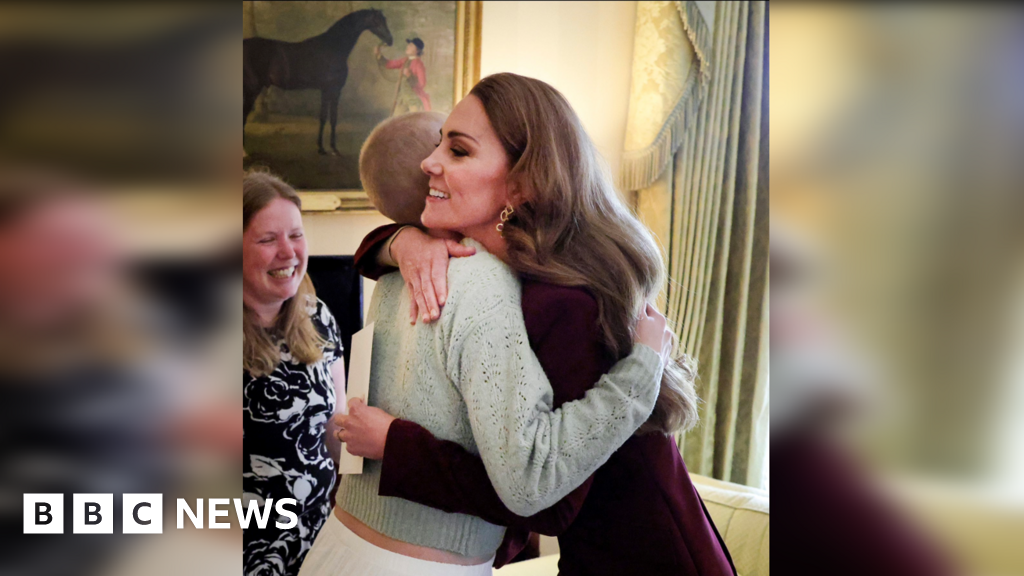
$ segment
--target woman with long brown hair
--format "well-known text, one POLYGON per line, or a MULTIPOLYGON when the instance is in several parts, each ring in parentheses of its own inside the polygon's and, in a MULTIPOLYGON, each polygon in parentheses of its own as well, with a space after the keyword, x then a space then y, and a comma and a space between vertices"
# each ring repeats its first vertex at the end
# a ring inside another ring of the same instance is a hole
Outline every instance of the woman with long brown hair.
MULTIPOLYGON (((432 189, 421 221, 426 227, 456 230, 477 239, 518 273, 523 283, 522 304, 532 346, 555 388, 555 405, 583 397, 595 375, 606 371, 633 348, 633 326, 664 281, 664 265, 652 236, 622 203, 593 145, 566 99, 546 83, 512 74, 497 74, 480 81, 446 121, 437 150, 422 163, 432 189), (506 203, 497 204, 478 193, 500 179, 507 188, 506 203), (488 161, 496 155, 503 159, 503 170, 488 161)), ((349 417, 341 417, 342 439, 365 456, 383 458, 380 495, 400 497, 451 512, 470 514, 509 527, 494 565, 509 561, 522 546, 527 530, 560 536, 561 574, 734 574, 730 557, 692 484, 671 433, 694 426, 697 412, 691 363, 669 363, 654 411, 647 422, 589 480, 552 508, 528 517, 516 516, 492 487, 497 472, 456 444, 439 439, 412 422, 393 419, 374 408, 353 404, 349 417)), ((369 235, 360 251, 362 266, 373 275, 384 271, 368 260, 386 240, 389 252, 380 251, 382 264, 393 254, 413 289, 419 309, 427 320, 439 317, 434 297, 443 303, 447 288, 422 266, 448 248, 411 227, 389 240, 395 228, 383 228, 369 235)))
MULTIPOLYGON (((597 470, 651 415, 673 340, 664 317, 645 306, 646 315, 637 323, 635 347, 605 374, 594 374, 587 397, 552 408, 553 388, 530 345, 530 335, 523 316, 520 280, 500 258, 501 245, 492 242, 491 211, 508 199, 503 172, 506 162, 497 140, 480 163, 467 163, 463 175, 473 188, 447 187, 458 217, 451 221, 436 204, 425 207, 428 182, 419 165, 432 149, 441 123, 417 113, 390 119, 374 129, 361 151, 360 174, 371 198, 382 213, 399 221, 409 221, 394 208, 412 205, 411 220, 441 215, 432 231, 443 236, 464 233, 463 243, 477 253, 453 262, 449 270, 452 289, 438 323, 413 325, 408 320, 411 298, 401 274, 385 274, 376 284, 366 319, 374 325, 368 403, 404 418, 480 457, 493 470, 500 470, 492 485, 517 513, 530 514, 555 504, 597 470), (390 154, 381 153, 374 144, 381 138, 396 145, 390 154), (377 187, 366 176, 373 171, 390 183, 377 187), (395 180, 409 185, 391 186, 395 180)), ((404 499, 380 497, 381 462, 370 459, 358 475, 344 475, 336 495, 336 506, 305 560, 301 576, 436 576, 489 574, 506 528, 476 516, 451 513, 404 499)))
POLYGON ((307 273, 308 256, 302 223, 300 198, 290 186, 269 172, 253 171, 243 177, 243 487, 246 509, 253 500, 262 508, 268 499, 295 498, 299 525, 289 530, 276 529, 273 519, 263 529, 252 526, 244 531, 244 570, 246 574, 295 574, 329 513, 339 445, 327 428, 336 405, 344 406, 344 364, 338 324, 324 304, 317 298, 307 273))

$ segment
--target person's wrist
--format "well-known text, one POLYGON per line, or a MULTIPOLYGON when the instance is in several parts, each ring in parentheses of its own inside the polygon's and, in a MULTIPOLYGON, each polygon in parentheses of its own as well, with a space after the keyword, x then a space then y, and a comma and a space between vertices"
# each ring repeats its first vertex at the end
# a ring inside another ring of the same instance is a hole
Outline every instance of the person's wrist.
POLYGON ((387 248, 387 256, 390 262, 397 263, 397 259, 396 259, 392 250, 395 243, 403 231, 413 226, 409 225, 403 225, 394 233, 388 243, 387 248))

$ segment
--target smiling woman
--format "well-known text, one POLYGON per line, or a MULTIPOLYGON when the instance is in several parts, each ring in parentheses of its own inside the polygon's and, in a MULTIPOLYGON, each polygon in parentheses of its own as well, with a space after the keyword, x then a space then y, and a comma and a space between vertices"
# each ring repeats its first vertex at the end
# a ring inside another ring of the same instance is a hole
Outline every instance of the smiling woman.
POLYGON ((245 506, 294 497, 300 524, 299 530, 284 530, 271 523, 265 528, 249 528, 244 531, 245 573, 294 574, 328 515, 330 494, 334 485, 337 455, 340 448, 328 430, 328 421, 337 406, 344 406, 344 363, 338 325, 326 306, 316 298, 312 283, 306 273, 308 257, 301 216, 301 203, 295 191, 280 179, 266 172, 249 172, 243 179, 243 419, 244 441, 243 482, 245 506))
POLYGON ((421 163, 421 168, 430 178, 430 194, 421 218, 424 227, 450 230, 480 241, 490 253, 503 258, 505 248, 497 229, 503 209, 511 206, 517 189, 508 182, 510 163, 502 143, 493 129, 481 101, 471 93, 450 115, 438 149, 421 163))
POLYGON ((264 325, 271 325, 282 302, 295 294, 305 271, 300 267, 305 265, 306 242, 302 232, 301 216, 297 206, 282 198, 276 198, 254 217, 246 233, 256 245, 246 253, 251 257, 243 260, 243 271, 247 289, 247 304, 257 312, 264 325))
POLYGON ((369 407, 354 401, 347 415, 337 417, 348 449, 372 460, 362 478, 344 478, 339 489, 336 512, 308 557, 309 575, 339 574, 340 546, 323 546, 328 537, 342 543, 341 524, 353 532, 362 524, 378 532, 372 542, 418 542, 423 548, 491 553, 494 567, 508 563, 522 550, 531 531, 560 537, 560 575, 641 574, 735 575, 729 553, 691 480, 672 434, 696 424, 695 368, 687 358, 669 362, 674 338, 650 303, 664 279, 663 261, 652 236, 622 202, 589 136, 564 96, 543 81, 503 72, 481 80, 445 121, 439 147, 421 163, 431 189, 422 218, 430 237, 413 227, 388 227, 372 232, 360 249, 356 265, 378 279, 371 310, 380 334, 390 321, 424 340, 449 337, 453 345, 431 342, 417 351, 404 336, 399 347, 375 340, 375 364, 397 372, 371 376, 369 407), (621 423, 612 404, 588 405, 624 364, 647 347, 663 351, 652 405, 626 434, 607 441, 612 426, 621 423), (415 328, 408 325, 407 312, 437 277, 443 280, 435 294, 448 293, 415 328), (464 243, 479 248, 475 256, 448 260, 449 246, 438 233, 464 233, 464 243), (469 415, 472 444, 445 428, 454 418, 439 421, 432 413, 469 415), (582 470, 582 447, 606 435, 602 460, 582 470), (439 364, 447 369, 444 389, 423 378, 437 354, 450 354, 439 364), (533 353, 548 382, 533 373, 526 379, 515 363, 533 353), (462 391, 462 409, 449 409, 441 392, 462 391), (442 252, 441 275, 418 265, 442 252), (368 258, 383 266, 398 264, 400 275, 365 267, 368 258), (506 527, 500 545, 487 538, 491 526, 506 527), (557 434, 544 426, 544 417, 560 412, 557 434), (516 429, 544 431, 543 447, 516 429), (514 281, 507 283, 483 266, 489 260, 514 281), (567 418, 588 409, 600 424, 567 418), (438 518, 428 529, 418 525, 429 513, 438 518), (489 435, 517 439, 495 447, 489 435), (547 465, 558 469, 558 479, 544 477, 547 465), (459 322, 473 327, 466 335, 458 332, 459 322), (644 342, 653 331, 666 339, 644 342), (514 348, 507 362, 499 355, 514 348), (554 411, 535 415, 538 406, 554 411))
POLYGON ((291 355, 302 361, 313 361, 324 346, 321 338, 298 309, 315 296, 312 284, 306 275, 308 258, 300 211, 301 204, 295 191, 277 177, 265 172, 251 172, 245 178, 243 188, 245 199, 243 222, 243 295, 246 323, 245 366, 256 374, 268 373, 281 358, 265 333, 248 328, 282 328, 291 344, 291 355))

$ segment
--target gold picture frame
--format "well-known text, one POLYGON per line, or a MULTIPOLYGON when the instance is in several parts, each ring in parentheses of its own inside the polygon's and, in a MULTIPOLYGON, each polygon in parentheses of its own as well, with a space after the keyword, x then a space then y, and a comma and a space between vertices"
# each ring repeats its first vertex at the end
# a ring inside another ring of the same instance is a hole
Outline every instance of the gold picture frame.
MULTIPOLYGON (((456 30, 454 89, 455 103, 465 96, 480 79, 481 28, 482 24, 482 0, 456 2, 456 30)), ((314 213, 347 213, 372 212, 376 211, 364 190, 352 190, 320 191, 298 191, 302 201, 302 211, 314 213)))

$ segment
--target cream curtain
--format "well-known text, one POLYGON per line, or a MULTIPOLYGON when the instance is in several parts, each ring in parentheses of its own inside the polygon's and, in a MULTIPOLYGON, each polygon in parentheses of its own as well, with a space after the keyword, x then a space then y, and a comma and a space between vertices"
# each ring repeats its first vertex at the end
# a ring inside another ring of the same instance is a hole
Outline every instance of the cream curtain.
POLYGON ((713 3, 681 2, 638 2, 632 87, 622 174, 622 189, 632 192, 637 211, 662 243, 670 277, 660 302, 680 340, 680 349, 699 360, 698 392, 703 400, 700 426, 678 440, 690 471, 748 485, 762 485, 768 432, 768 236, 766 18, 765 2, 717 2, 713 3))

